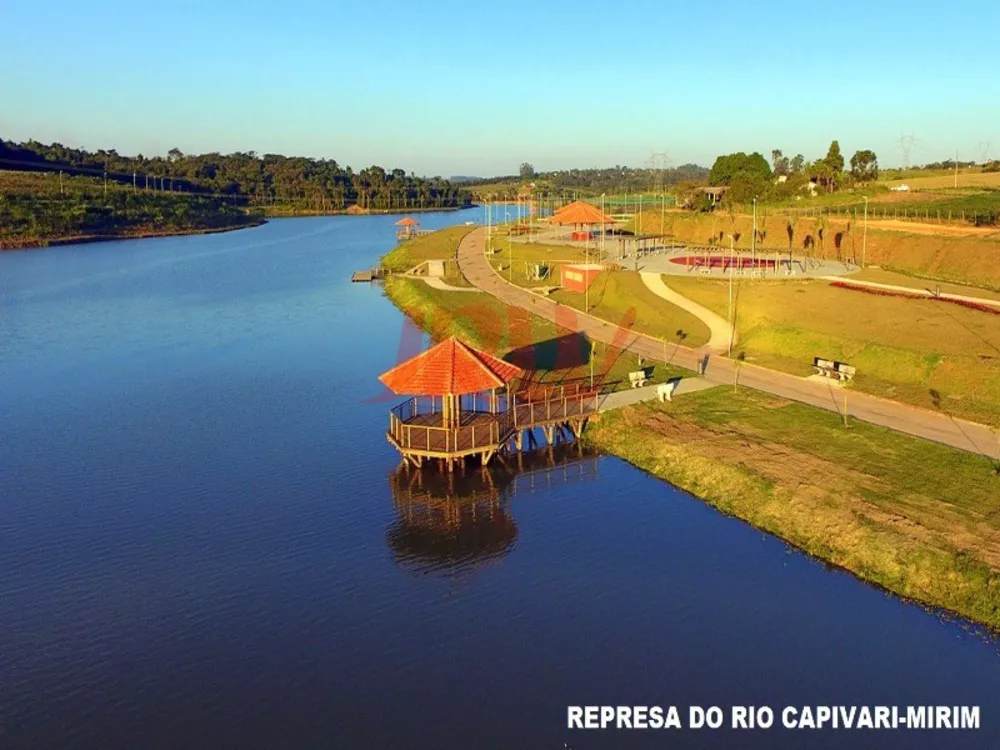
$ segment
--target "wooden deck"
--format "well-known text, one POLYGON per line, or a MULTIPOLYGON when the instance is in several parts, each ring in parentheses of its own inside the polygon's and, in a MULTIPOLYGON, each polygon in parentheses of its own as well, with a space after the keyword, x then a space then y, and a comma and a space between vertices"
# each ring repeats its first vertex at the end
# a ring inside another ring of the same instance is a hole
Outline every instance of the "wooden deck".
POLYGON ((451 462, 473 455, 479 456, 485 465, 497 451, 512 451, 536 445, 534 430, 541 427, 549 444, 553 444, 561 431, 576 437, 582 429, 587 419, 598 411, 600 397, 597 391, 577 389, 526 392, 513 395, 512 404, 501 403, 501 409, 496 412, 473 409, 464 410, 457 426, 443 427, 443 415, 434 402, 413 398, 391 409, 387 439, 408 460, 419 467, 425 459, 444 459, 451 467, 451 462))

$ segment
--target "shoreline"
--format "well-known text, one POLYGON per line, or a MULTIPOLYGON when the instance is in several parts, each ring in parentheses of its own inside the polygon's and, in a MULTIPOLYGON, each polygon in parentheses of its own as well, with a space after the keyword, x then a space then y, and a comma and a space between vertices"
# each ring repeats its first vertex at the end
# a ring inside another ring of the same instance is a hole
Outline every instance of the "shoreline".
POLYGON ((186 230, 166 231, 145 231, 127 235, 99 235, 89 234, 15 241, 14 244, 9 245, 4 241, 0 241, 0 252, 23 250, 43 249, 49 247, 90 244, 100 242, 106 242, 184 236, 216 234, 258 227, 267 223, 266 217, 261 219, 238 225, 223 227, 215 227, 186 230))
MULTIPOLYGON (((720 511, 779 539, 822 563, 849 573, 861 581, 940 614, 960 617, 993 633, 1000 632, 1000 540, 977 515, 984 511, 996 481, 984 459, 938 443, 854 420, 849 431, 844 429, 838 414, 765 394, 723 385, 702 393, 690 394, 668 407, 644 403, 598 416, 583 434, 584 443, 672 485, 720 511), (916 465, 943 478, 936 484, 930 480, 915 487, 908 479, 916 465), (970 493, 978 493, 972 509, 961 502, 970 493)), ((385 295, 423 330, 430 330, 423 310, 408 310, 404 297, 387 284, 385 295)), ((485 348, 497 351, 502 339, 491 336, 485 348)), ((469 334, 451 320, 451 333, 469 334)))

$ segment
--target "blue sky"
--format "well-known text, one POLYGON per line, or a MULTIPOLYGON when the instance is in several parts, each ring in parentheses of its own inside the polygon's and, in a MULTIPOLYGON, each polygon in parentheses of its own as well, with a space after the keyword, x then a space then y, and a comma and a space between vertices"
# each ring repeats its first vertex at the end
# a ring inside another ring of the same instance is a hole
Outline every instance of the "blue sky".
POLYGON ((661 2, 598 3, 554 0, 485 5, 453 2, 264 0, 153 3, 69 0, 1 0, 0 16, 0 136, 153 155, 175 146, 186 152, 250 150, 332 158, 356 168, 376 164, 424 174, 506 174, 527 160, 540 169, 643 164, 653 152, 668 151, 673 164, 693 161, 709 166, 717 154, 739 150, 822 156, 834 137, 848 157, 858 148, 873 148, 884 166, 901 163, 900 135, 916 136, 910 159, 918 163, 946 158, 979 159, 984 141, 1000 157, 1000 59, 994 34, 1000 26, 1000 4, 993 0, 949 3, 811 3, 661 2))

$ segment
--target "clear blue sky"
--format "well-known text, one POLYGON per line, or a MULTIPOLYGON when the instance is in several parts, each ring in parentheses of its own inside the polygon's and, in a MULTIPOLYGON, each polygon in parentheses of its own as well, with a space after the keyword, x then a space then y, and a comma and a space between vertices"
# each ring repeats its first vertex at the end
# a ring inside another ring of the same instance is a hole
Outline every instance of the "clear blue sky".
POLYGON ((332 158, 357 169, 374 163, 424 174, 505 174, 527 160, 540 169, 643 164, 653 152, 668 151, 673 164, 694 161, 708 166, 720 152, 781 149, 815 159, 835 137, 848 157, 858 148, 873 148, 886 166, 900 163, 899 137, 914 134, 913 162, 959 157, 979 160, 984 141, 1000 156, 1000 2, 989 0, 941 3, 863 2, 818 3, 656 2, 598 3, 557 0, 489 4, 390 0, 190 1, 163 3, 67 0, 1 0, 0 16, 0 136, 153 155, 175 146, 186 152, 247 150, 332 158))

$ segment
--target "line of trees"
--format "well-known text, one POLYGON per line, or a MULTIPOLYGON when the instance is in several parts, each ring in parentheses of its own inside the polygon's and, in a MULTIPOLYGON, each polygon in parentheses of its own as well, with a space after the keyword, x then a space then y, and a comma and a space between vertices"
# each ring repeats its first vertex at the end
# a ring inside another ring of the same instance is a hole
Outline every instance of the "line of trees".
POLYGON ((244 196, 256 205, 297 204, 320 210, 339 210, 354 205, 373 210, 464 206, 471 204, 471 194, 441 177, 424 178, 406 174, 402 169, 387 170, 376 165, 355 173, 350 167, 342 167, 334 160, 239 152, 224 155, 219 153, 187 155, 174 147, 164 156, 123 156, 112 150, 85 151, 55 143, 46 145, 32 140, 20 144, 0 140, 0 168, 35 170, 64 170, 71 174, 105 175, 119 182, 129 182, 146 189, 151 179, 155 188, 178 192, 199 192, 230 196, 244 196))

